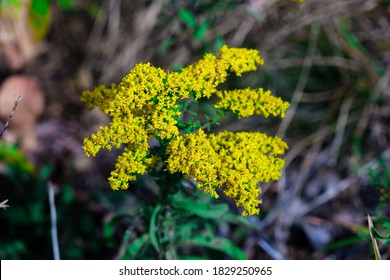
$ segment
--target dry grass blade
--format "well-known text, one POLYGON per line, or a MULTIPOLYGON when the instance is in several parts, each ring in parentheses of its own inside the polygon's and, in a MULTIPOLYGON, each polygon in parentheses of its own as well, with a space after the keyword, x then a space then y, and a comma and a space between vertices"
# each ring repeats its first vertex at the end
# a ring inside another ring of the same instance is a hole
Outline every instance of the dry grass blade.
POLYGON ((51 227, 52 246, 53 250, 53 255, 55 260, 60 260, 60 254, 58 238, 57 223, 57 215, 55 203, 55 192, 57 188, 56 184, 55 186, 50 180, 48 183, 48 190, 50 207, 51 227))
POLYGON ((318 36, 320 28, 318 25, 312 25, 311 31, 308 50, 307 49, 307 54, 304 60, 302 69, 298 84, 295 89, 294 94, 290 103, 290 107, 286 114, 286 117, 282 121, 278 130, 277 135, 283 138, 294 116, 303 94, 303 91, 309 78, 310 70, 313 64, 314 53, 316 49, 317 45, 318 36))
POLYGON ((335 134, 336 134, 333 140, 333 141, 330 152, 329 160, 329 164, 335 166, 339 157, 339 153, 342 145, 344 141, 344 136, 347 124, 348 124, 348 120, 351 106, 353 102, 353 98, 347 98, 343 103, 340 110, 340 114, 338 119, 337 122, 335 134))
POLYGON ((377 242, 377 241, 374 237, 372 233, 373 225, 372 219, 371 219, 370 215, 367 215, 368 221, 368 225, 370 236, 372 243, 373 248, 376 260, 381 260, 381 257, 379 249, 377 242))

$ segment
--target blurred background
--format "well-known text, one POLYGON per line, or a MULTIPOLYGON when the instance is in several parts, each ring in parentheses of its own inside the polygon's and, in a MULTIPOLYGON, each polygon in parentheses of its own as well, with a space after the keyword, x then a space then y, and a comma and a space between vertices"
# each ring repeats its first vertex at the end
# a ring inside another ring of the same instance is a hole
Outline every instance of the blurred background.
MULTIPOLYGON (((239 120, 231 114, 211 131, 258 131, 281 136, 290 146, 285 156, 286 164, 281 181, 263 185, 261 213, 236 223, 211 223, 213 235, 230 240, 236 250, 226 242, 223 249, 207 245, 208 249, 198 248, 196 242, 183 253, 201 258, 241 258, 243 252, 248 259, 374 259, 378 252, 383 259, 390 259, 389 239, 390 223, 390 0, 288 0, 158 1, 58 0, 54 1, 20 0, 0 0, 0 106, 1 128, 6 124, 18 96, 23 98, 0 142, 0 202, 7 200, 8 207, 0 210, 0 259, 53 259, 50 192, 55 195, 59 249, 63 259, 153 258, 138 251, 145 243, 144 232, 151 230, 145 219, 151 213, 137 214, 137 210, 147 206, 156 196, 143 185, 149 182, 134 183, 127 191, 111 192, 107 179, 119 153, 101 151, 96 158, 85 158, 82 149, 83 139, 110 122, 108 117, 97 110, 89 111, 80 101, 81 93, 100 84, 118 83, 138 62, 149 62, 164 69, 177 70, 196 61, 208 52, 215 52, 223 45, 258 49, 265 63, 258 71, 229 79, 226 88, 263 87, 292 104, 284 119, 255 117, 239 120), (374 230, 370 230, 368 215, 373 219, 374 230)), ((210 103, 201 101, 195 109, 200 113, 209 111, 210 103)), ((230 203, 221 200, 209 200, 209 204, 230 203)), ((229 211, 240 213, 232 206, 229 211)))

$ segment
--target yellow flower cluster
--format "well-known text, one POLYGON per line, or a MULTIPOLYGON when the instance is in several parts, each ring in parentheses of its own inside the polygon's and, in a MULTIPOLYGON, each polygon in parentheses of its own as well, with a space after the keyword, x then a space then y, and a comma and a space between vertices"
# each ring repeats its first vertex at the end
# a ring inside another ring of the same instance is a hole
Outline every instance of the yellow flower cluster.
POLYGON ((272 96, 269 90, 265 91, 261 88, 257 89, 252 89, 248 88, 246 89, 241 89, 229 91, 219 91, 215 94, 220 98, 220 101, 214 105, 217 108, 222 108, 228 110, 230 110, 238 115, 239 118, 243 118, 251 116, 255 114, 260 114, 267 118, 270 115, 276 116, 280 115, 282 118, 285 116, 285 112, 289 106, 289 103, 282 100, 281 98, 272 96))
POLYGON ((106 86, 101 85, 97 87, 92 91, 84 91, 83 94, 80 99, 83 102, 87 104, 87 109, 92 110, 95 106, 99 108, 103 112, 107 109, 110 102, 115 96, 117 93, 117 86, 116 84, 112 84, 110 88, 104 87, 106 86))
POLYGON ((264 63, 257 51, 253 50, 223 46, 216 55, 208 54, 196 63, 184 68, 179 72, 169 72, 153 66, 149 63, 141 63, 135 66, 122 80, 119 84, 113 84, 109 87, 99 86, 92 91, 85 91, 80 99, 91 109, 96 106, 111 117, 110 126, 103 126, 95 133, 84 140, 84 151, 87 156, 94 156, 102 149, 120 148, 124 144, 124 151, 119 157, 109 180, 112 189, 127 189, 129 181, 136 181, 136 175, 146 173, 161 162, 161 157, 151 151, 149 141, 154 138, 167 144, 165 154, 167 170, 172 173, 180 172, 198 183, 198 188, 218 198, 216 188, 221 187, 225 195, 235 200, 237 205, 244 208, 243 215, 250 215, 258 213, 259 197, 260 189, 258 183, 278 179, 285 162, 276 156, 283 154, 287 146, 280 138, 258 133, 241 132, 237 133, 225 132, 214 135, 208 135, 201 129, 192 133, 183 134, 178 125, 181 121, 180 100, 191 98, 196 99, 216 95, 220 100, 214 107, 233 111, 241 118, 255 114, 283 116, 289 105, 269 92, 262 89, 251 90, 219 91, 217 86, 226 81, 229 72, 233 72, 240 76, 245 72, 256 70, 256 66, 264 63))
POLYGON ((171 141, 167 149, 168 159, 168 170, 173 173, 177 172, 181 172, 188 178, 192 177, 198 184, 198 188, 203 190, 208 193, 217 198, 216 188, 222 188, 223 194, 233 199, 238 207, 244 207, 243 215, 251 215, 258 214, 260 201, 259 196, 261 190, 258 186, 258 182, 268 182, 271 180, 277 180, 281 175, 281 170, 284 166, 284 160, 276 156, 283 154, 288 145, 278 137, 269 137, 264 134, 256 132, 222 132, 216 135, 206 135, 201 129, 194 133, 177 137, 171 141))
POLYGON ((227 46, 223 46, 219 51, 217 56, 210 54, 206 54, 203 59, 200 60, 196 63, 183 68, 180 73, 170 73, 168 80, 169 87, 174 89, 183 98, 188 98, 191 94, 197 99, 204 97, 210 98, 217 91, 217 86, 222 83, 225 82, 229 72, 234 72, 237 76, 241 76, 245 72, 253 71, 257 69, 257 65, 263 64, 265 62, 259 56, 258 51, 254 50, 239 48, 228 48, 227 46))
POLYGON ((192 133, 184 135, 180 135, 172 140, 167 148, 166 152, 169 156, 167 161, 168 165, 168 170, 173 173, 180 172, 186 175, 188 179, 192 177, 198 184, 198 188, 203 190, 213 196, 217 198, 216 187, 218 187, 218 176, 222 163, 217 153, 214 149, 208 137, 201 128, 196 133, 192 133))

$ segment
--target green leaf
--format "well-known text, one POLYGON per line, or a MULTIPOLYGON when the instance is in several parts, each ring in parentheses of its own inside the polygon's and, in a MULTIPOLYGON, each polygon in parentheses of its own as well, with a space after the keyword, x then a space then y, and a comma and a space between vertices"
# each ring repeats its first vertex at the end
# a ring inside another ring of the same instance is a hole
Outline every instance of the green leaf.
POLYGON ((348 238, 343 239, 329 244, 329 245, 324 246, 322 249, 323 252, 327 252, 335 250, 349 246, 354 245, 358 243, 363 241, 366 242, 367 240, 368 239, 364 236, 360 235, 361 236, 355 236, 348 238))
POLYGON ((51 16, 51 9, 50 0, 32 0, 30 4, 29 14, 28 19, 28 24, 32 31, 33 31, 34 39, 38 41, 44 38, 48 32, 50 26, 51 16))
POLYGON ((247 259, 246 253, 242 250, 236 246, 228 239, 220 237, 211 238, 207 238, 203 236, 198 236, 191 239, 184 243, 187 245, 191 245, 200 246, 216 250, 222 252, 226 254, 234 259, 245 260, 247 259))
POLYGON ((194 39, 197 41, 201 41, 204 40, 207 33, 209 29, 209 25, 208 21, 204 21, 202 24, 195 29, 196 30, 194 35, 194 39))
POLYGON ((123 253, 121 254, 123 255, 119 256, 121 259, 126 257, 125 255, 127 251, 127 249, 129 245, 129 241, 131 237, 133 231, 129 228, 124 232, 124 233, 122 237, 121 246, 120 244, 119 252, 123 253))
POLYGON ((176 241, 178 244, 182 243, 191 238, 193 233, 196 228, 196 224, 194 223, 179 223, 179 224, 175 226, 174 231, 176 241))
POLYGON ((390 234, 384 235, 379 232, 375 227, 371 227, 371 231, 374 237, 379 240, 386 241, 390 241, 390 234))
POLYGON ((214 43, 214 48, 215 52, 219 50, 224 44, 225 42, 223 37, 219 35, 216 39, 214 43))
POLYGON ((145 247, 149 245, 150 241, 150 239, 149 234, 144 234, 133 241, 128 248, 126 254, 121 258, 124 259, 139 259, 141 254, 140 255, 141 252, 145 247))
POLYGON ((162 205, 158 204, 155 208, 152 214, 150 222, 149 233, 151 243, 156 251, 160 254, 161 252, 161 250, 158 238, 159 227, 158 224, 158 217, 162 209, 162 205))
POLYGON ((194 128, 197 129, 201 128, 202 125, 201 124, 199 120, 197 120, 194 124, 194 128))
POLYGON ((382 224, 382 226, 386 229, 390 230, 390 222, 386 221, 385 220, 382 224))
POLYGON ((2 141, 0 141, 0 161, 4 162, 7 166, 8 168, 7 172, 11 173, 15 170, 15 173, 22 173, 30 175, 28 176, 33 176, 35 171, 35 170, 34 166, 30 163, 24 154, 20 151, 16 145, 9 145, 2 141))
POLYGON ((236 224, 240 224, 252 229, 259 230, 260 230, 259 226, 251 222, 247 219, 244 217, 237 215, 229 213, 228 213, 222 217, 222 221, 223 219, 224 221, 236 224))
POLYGON ((167 50, 174 44, 174 40, 170 37, 165 39, 159 44, 159 45, 157 49, 158 54, 162 55, 166 54, 167 50))
POLYGON ((370 168, 368 171, 370 176, 371 176, 372 179, 376 180, 380 180, 380 174, 374 169, 370 168))
POLYGON ((219 117, 217 117, 213 119, 212 122, 214 124, 219 124, 219 117))
POLYGON ((355 49, 363 53, 365 53, 365 50, 363 46, 359 41, 355 35, 351 32, 343 21, 340 21, 340 29, 342 34, 348 43, 355 49))
POLYGON ((180 197, 182 198, 177 198, 178 201, 175 203, 175 207, 180 208, 184 210, 193 215, 197 216, 201 218, 210 219, 219 219, 226 215, 229 211, 228 206, 227 204, 214 204, 204 203, 193 201, 184 197, 180 197))
POLYGON ((72 203, 74 200, 75 195, 74 192, 74 188, 73 188, 69 186, 63 186, 60 191, 61 197, 61 201, 64 205, 68 205, 72 203))
POLYGON ((198 114, 196 112, 189 109, 188 109, 185 111, 192 115, 196 116, 198 114))
POLYGON ((193 29, 195 29, 197 25, 197 23, 196 19, 194 15, 190 10, 186 9, 181 9, 179 12, 179 18, 188 26, 193 29))
POLYGON ((52 165, 45 165, 47 166, 43 166, 39 171, 39 176, 42 180, 46 180, 50 178, 49 177, 52 175, 54 168, 54 166, 52 165))
POLYGON ((48 0, 32 0, 30 6, 30 11, 34 13, 42 16, 46 16, 49 12, 50 8, 50 1, 48 0))

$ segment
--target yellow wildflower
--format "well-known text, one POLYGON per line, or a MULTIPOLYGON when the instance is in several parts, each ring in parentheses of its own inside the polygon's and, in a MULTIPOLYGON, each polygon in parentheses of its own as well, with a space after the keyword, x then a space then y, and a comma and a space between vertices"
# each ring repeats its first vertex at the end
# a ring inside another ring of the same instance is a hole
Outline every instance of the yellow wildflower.
POLYGON ((222 188, 225 195, 233 199, 236 203, 236 205, 244 207, 243 215, 253 215, 258 213, 260 201, 258 197, 261 191, 258 185, 261 181, 265 183, 271 180, 277 180, 281 175, 281 170, 284 166, 284 160, 275 156, 285 153, 284 152, 288 145, 278 137, 270 137, 265 134, 257 132, 222 132, 216 135, 210 135, 210 141, 218 155, 222 159, 222 163, 219 174, 219 184, 222 188))
POLYGON ((124 152, 119 156, 118 156, 114 171, 111 172, 111 176, 109 177, 109 181, 112 189, 116 190, 121 189, 127 189, 129 181, 136 181, 136 174, 144 174, 149 167, 147 163, 149 161, 147 158, 148 153, 146 149, 134 149, 126 148, 124 152))
POLYGON ((207 135, 200 129, 196 133, 181 135, 171 141, 166 151, 169 156, 168 161, 168 169, 171 173, 180 172, 198 183, 198 188, 201 189, 215 197, 218 197, 215 188, 221 187, 225 195, 233 199, 238 207, 244 208, 242 215, 253 215, 259 213, 258 205, 260 204, 259 195, 262 191, 258 185, 261 182, 268 182, 271 180, 277 180, 281 175, 281 170, 284 166, 284 160, 275 156, 285 153, 284 152, 288 145, 278 137, 270 137, 264 134, 256 132, 223 132, 216 135, 207 135))
POLYGON ((166 152, 169 156, 167 161, 168 165, 168 169, 171 173, 180 172, 188 178, 192 177, 198 184, 198 188, 203 190, 212 196, 217 198, 218 196, 215 190, 218 184, 218 180, 217 175, 221 166, 221 161, 203 130, 199 129, 196 133, 187 134, 183 136, 180 135, 172 140, 167 148, 166 152))
POLYGON ((174 173, 181 173, 188 179, 193 179, 203 191, 217 198, 217 188, 221 188, 224 195, 233 199, 238 207, 243 207, 243 215, 251 215, 259 213, 260 191, 259 183, 276 180, 280 177, 284 162, 279 156, 287 149, 287 144, 278 137, 272 137, 256 132, 224 132, 207 135, 202 129, 186 134, 179 130, 183 128, 187 131, 190 124, 183 123, 179 103, 183 100, 210 97, 215 94, 220 98, 215 107, 232 111, 242 118, 258 113, 266 117, 270 115, 284 117, 289 104, 261 89, 246 89, 227 91, 220 91, 216 88, 226 80, 230 71, 240 76, 245 72, 256 70, 256 66, 264 63, 257 50, 252 50, 222 46, 217 55, 207 54, 196 63, 183 68, 180 72, 167 72, 148 63, 141 63, 135 66, 122 80, 118 85, 113 84, 109 87, 99 86, 92 91, 85 91, 80 99, 91 109, 96 106, 111 117, 110 126, 103 126, 84 141, 84 151, 87 156, 94 156, 102 149, 120 148, 124 144, 124 151, 118 158, 109 180, 112 189, 127 189, 129 181, 135 181, 137 174, 143 174, 161 163, 166 165, 167 171, 174 173), (162 148, 166 147, 164 156, 149 147, 149 141, 153 138, 159 140, 162 148))
POLYGON ((279 115, 283 118, 285 115, 285 111, 289 108, 289 103, 282 100, 281 98, 272 96, 269 90, 265 91, 261 88, 257 89, 248 89, 241 89, 229 91, 219 91, 215 94, 220 98, 220 101, 215 104, 215 108, 222 108, 228 110, 230 110, 238 115, 239 118, 243 118, 251 116, 255 114, 260 114, 267 118, 270 115, 277 116, 279 115))
POLYGON ((91 110, 96 106, 102 111, 104 112, 108 107, 111 100, 116 96, 117 92, 117 85, 112 83, 110 88, 104 87, 106 86, 101 85, 97 87, 92 91, 84 91, 83 94, 80 99, 83 102, 87 104, 87 109, 91 110))
POLYGON ((240 77, 244 72, 253 71, 257 69, 256 65, 260 65, 265 62, 260 58, 258 51, 239 48, 230 48, 225 45, 219 51, 217 56, 210 54, 206 54, 203 59, 199 60, 198 62, 183 69, 181 73, 177 75, 175 81, 180 80, 182 85, 181 88, 187 91, 196 93, 193 95, 197 99, 204 97, 208 98, 216 92, 217 92, 217 86, 222 83, 225 82, 229 71, 234 72, 240 77), (187 82, 183 85, 183 81, 187 82))
POLYGON ((264 60, 260 58, 258 51, 249 49, 237 48, 228 48, 225 44, 219 51, 221 61, 227 64, 229 71, 235 72, 237 76, 241 76, 245 72, 254 71, 257 69, 256 65, 260 65, 264 64, 264 60))

